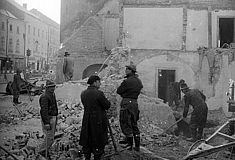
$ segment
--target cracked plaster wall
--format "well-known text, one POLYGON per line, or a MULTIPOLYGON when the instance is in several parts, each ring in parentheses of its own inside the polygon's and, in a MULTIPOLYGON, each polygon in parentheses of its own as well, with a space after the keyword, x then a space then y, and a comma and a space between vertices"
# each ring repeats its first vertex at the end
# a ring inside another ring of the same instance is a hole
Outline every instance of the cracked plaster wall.
POLYGON ((226 116, 231 116, 231 113, 228 112, 228 106, 227 102, 228 98, 225 93, 228 92, 229 84, 229 78, 234 79, 235 77, 235 63, 234 58, 235 52, 234 50, 220 49, 210 49, 205 51, 202 55, 199 49, 199 63, 199 77, 200 85, 199 89, 203 91, 207 97, 207 102, 209 109, 217 109, 221 107, 222 107, 226 116))

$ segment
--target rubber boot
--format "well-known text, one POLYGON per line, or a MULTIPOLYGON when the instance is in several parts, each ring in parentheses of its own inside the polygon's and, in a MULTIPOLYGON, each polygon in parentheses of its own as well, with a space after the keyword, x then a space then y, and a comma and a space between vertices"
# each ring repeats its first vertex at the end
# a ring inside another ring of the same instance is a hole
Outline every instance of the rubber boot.
POLYGON ((127 143, 127 138, 126 136, 123 140, 119 141, 119 144, 127 144, 128 142, 127 143))
POLYGON ((91 158, 91 154, 84 154, 85 160, 90 160, 91 158))
POLYGON ((191 138, 187 138, 186 140, 192 142, 196 142, 197 140, 197 128, 191 128, 191 135, 192 137, 191 138))
POLYGON ((201 140, 203 137, 203 128, 200 128, 198 129, 197 140, 201 140))
POLYGON ((16 98, 16 102, 17 104, 21 104, 23 102, 19 102, 19 98, 16 98))
POLYGON ((133 137, 127 137, 128 145, 126 146, 127 150, 130 150, 131 151, 133 147, 133 137))
POLYGON ((140 150, 140 135, 134 135, 134 137, 135 145, 134 150, 139 152, 140 150))
POLYGON ((13 98, 13 103, 16 104, 17 104, 17 100, 14 96, 13 98))
POLYGON ((101 160, 102 154, 97 154, 99 155, 94 155, 94 160, 101 160))

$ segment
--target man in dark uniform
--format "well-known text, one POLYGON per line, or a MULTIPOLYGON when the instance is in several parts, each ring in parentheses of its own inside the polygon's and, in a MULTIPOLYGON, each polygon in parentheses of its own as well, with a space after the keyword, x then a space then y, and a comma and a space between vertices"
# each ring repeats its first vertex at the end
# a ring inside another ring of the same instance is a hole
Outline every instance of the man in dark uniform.
POLYGON ((43 142, 39 150, 39 154, 40 154, 45 157, 47 153, 45 152, 48 151, 52 144, 53 144, 54 140, 55 133, 57 120, 58 110, 55 93, 54 94, 56 84, 52 81, 48 80, 46 82, 46 91, 40 96, 39 103, 41 108, 40 111, 42 127, 43 132, 45 137, 43 142))
POLYGON ((91 156, 91 153, 95 154, 94 155, 94 160, 100 160, 102 155, 104 154, 104 150, 105 146, 108 142, 108 125, 107 123, 108 121, 105 110, 109 109, 111 104, 107 99, 102 91, 98 90, 101 84, 99 76, 93 75, 88 78, 87 84, 89 84, 88 88, 81 93, 81 101, 84 107, 84 113, 82 123, 82 127, 80 136, 80 140, 79 144, 83 147, 82 149, 85 156, 86 160, 90 160, 91 156))
POLYGON ((23 72, 19 69, 16 69, 16 74, 14 74, 12 85, 13 95, 13 103, 16 104, 16 105, 22 103, 18 100, 19 98, 20 90, 20 86, 23 81, 24 83, 24 81, 21 77, 20 73, 23 72))
POLYGON ((141 150, 140 149, 140 132, 137 125, 137 121, 139 120, 139 112, 137 100, 143 86, 141 81, 136 73, 136 66, 131 64, 131 65, 126 66, 126 70, 125 71, 126 75, 125 78, 126 78, 117 89, 117 94, 118 94, 122 97, 120 113, 120 126, 123 133, 126 137, 126 139, 127 145, 125 146, 128 150, 132 150, 133 142, 133 138, 134 136, 135 145, 134 149, 137 151, 141 150))
POLYGON ((192 105, 193 109, 193 111, 191 115, 190 126, 192 137, 189 139, 187 140, 195 142, 197 140, 201 139, 203 134, 203 130, 205 126, 207 120, 208 108, 206 102, 205 104, 206 97, 204 94, 197 89, 189 89, 189 88, 186 83, 182 84, 181 85, 181 90, 185 95, 184 94, 185 105, 183 115, 184 118, 186 118, 188 113, 189 107, 189 105, 192 105))

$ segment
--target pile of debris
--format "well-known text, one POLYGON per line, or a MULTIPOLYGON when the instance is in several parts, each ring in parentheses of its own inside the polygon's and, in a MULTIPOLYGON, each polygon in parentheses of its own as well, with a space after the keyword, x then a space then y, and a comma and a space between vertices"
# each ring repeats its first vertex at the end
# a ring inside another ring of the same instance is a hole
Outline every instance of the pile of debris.
POLYGON ((15 138, 16 139, 8 139, 6 143, 4 144, 4 148, 2 145, 1 149, 4 149, 2 150, 0 152, 0 159, 4 160, 9 159, 10 159, 13 157, 14 157, 20 160, 26 159, 31 160, 35 160, 36 158, 36 150, 42 140, 43 136, 39 131, 30 131, 20 134, 16 135, 15 138), (4 150, 4 152, 2 151, 4 150))

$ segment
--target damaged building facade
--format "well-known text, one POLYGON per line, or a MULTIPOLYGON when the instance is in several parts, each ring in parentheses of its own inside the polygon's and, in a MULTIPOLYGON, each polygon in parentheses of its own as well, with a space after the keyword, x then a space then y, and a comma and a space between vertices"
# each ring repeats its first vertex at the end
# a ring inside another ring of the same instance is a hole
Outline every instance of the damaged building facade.
POLYGON ((229 79, 235 79, 235 53, 234 49, 235 35, 235 1, 231 0, 179 0, 175 1, 165 0, 99 0, 95 1, 89 0, 70 0, 72 1, 61 0, 61 42, 64 46, 60 51, 61 57, 58 61, 57 68, 57 82, 62 81, 61 69, 61 65, 63 54, 67 50, 70 54, 70 58, 74 61, 73 70, 73 80, 85 78, 91 74, 98 71, 109 55, 112 48, 119 47, 130 47, 130 60, 134 62, 137 66, 138 73, 144 85, 144 91, 146 95, 157 97, 167 101, 167 87, 170 82, 184 79, 191 88, 197 88, 203 91, 207 98, 207 103, 210 109, 217 109, 222 107, 226 114, 229 115, 227 111, 228 106, 226 93, 229 86, 229 79))

